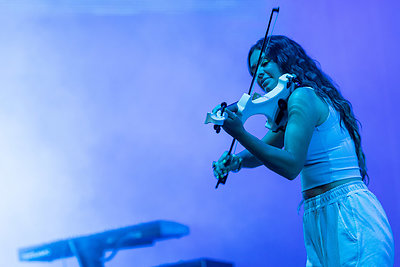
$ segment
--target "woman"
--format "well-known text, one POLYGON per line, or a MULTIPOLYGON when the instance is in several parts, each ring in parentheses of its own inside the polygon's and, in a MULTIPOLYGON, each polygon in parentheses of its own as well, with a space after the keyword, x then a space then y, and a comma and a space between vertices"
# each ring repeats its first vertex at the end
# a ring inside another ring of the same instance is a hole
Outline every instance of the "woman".
POLYGON ((321 71, 299 44, 284 36, 270 36, 267 51, 262 53, 262 60, 258 72, 254 74, 263 40, 259 40, 249 51, 248 65, 251 76, 256 75, 257 81, 261 88, 267 92, 276 86, 281 75, 287 73, 296 75, 301 85, 288 98, 288 121, 285 131, 275 133, 270 131, 260 140, 245 130, 240 119, 234 112, 227 110, 228 117, 224 122, 223 129, 242 144, 246 149, 238 154, 228 156, 226 151, 213 165, 215 177, 219 178, 229 171, 238 171, 242 168, 252 168, 263 165, 291 181, 300 174, 304 201, 303 223, 305 244, 307 253, 307 266, 392 266, 394 259, 394 249, 392 232, 384 211, 376 197, 369 191, 364 183, 369 181, 357 121, 354 116, 350 102, 343 98, 328 76, 321 71))

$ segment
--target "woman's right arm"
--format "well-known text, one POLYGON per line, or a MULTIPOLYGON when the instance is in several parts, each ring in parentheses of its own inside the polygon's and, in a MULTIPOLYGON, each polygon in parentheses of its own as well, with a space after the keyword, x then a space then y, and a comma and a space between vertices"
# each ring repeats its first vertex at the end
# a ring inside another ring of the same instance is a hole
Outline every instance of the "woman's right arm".
MULTIPOLYGON (((284 132, 280 131, 276 133, 271 131, 268 131, 266 135, 261 139, 264 143, 271 145, 278 148, 282 148, 284 144, 284 132)), ((260 161, 253 155, 247 150, 244 150, 239 153, 236 155, 242 158, 242 167, 247 168, 254 168, 264 164, 260 161)))
MULTIPOLYGON (((244 150, 239 153, 235 155, 228 155, 228 151, 225 151, 218 161, 213 161, 213 168, 214 176, 218 179, 223 176, 227 173, 231 171, 238 172, 242 167, 247 168, 254 168, 264 164, 259 160, 247 150, 244 150)), ((282 132, 275 133, 269 130, 267 133, 261 140, 267 144, 278 148, 282 148, 284 144, 284 133, 282 132)))

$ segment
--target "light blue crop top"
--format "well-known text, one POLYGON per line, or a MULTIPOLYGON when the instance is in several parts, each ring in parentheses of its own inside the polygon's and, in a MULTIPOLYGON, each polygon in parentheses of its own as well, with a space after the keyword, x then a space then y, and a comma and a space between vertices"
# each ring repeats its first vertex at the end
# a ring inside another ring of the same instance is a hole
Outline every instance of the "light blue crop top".
POLYGON ((329 105, 329 115, 325 122, 315 128, 308 150, 306 161, 301 172, 301 183, 303 191, 339 180, 350 178, 361 177, 354 143, 345 127, 340 127, 340 117, 337 111, 329 105))

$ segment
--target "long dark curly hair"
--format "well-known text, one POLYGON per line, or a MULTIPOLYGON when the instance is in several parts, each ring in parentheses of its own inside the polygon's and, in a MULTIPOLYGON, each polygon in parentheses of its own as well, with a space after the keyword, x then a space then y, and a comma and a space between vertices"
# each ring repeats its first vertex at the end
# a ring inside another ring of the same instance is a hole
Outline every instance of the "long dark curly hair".
MULTIPOLYGON (((320 70, 319 63, 309 57, 301 46, 294 41, 285 36, 277 35, 273 35, 268 37, 266 41, 268 45, 265 55, 266 59, 271 60, 278 64, 282 73, 286 73, 295 74, 299 80, 302 86, 313 88, 315 92, 322 100, 331 105, 338 111, 340 115, 341 127, 345 126, 354 143, 358 159, 358 163, 362 179, 367 185, 369 182, 369 178, 367 171, 365 155, 362 149, 359 128, 360 123, 355 117, 353 112, 351 103, 342 96, 337 86, 330 77, 320 70)), ((250 63, 250 57, 255 50, 261 50, 264 39, 262 37, 250 50, 248 56, 248 64, 250 75, 255 75, 251 72, 250 63)))

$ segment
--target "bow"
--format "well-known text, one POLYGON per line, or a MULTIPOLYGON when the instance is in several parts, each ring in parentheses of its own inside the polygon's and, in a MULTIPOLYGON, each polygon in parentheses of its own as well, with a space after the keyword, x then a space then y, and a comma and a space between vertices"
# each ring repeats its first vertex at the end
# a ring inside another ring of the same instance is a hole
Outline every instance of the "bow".
MULTIPOLYGON (((255 108, 250 108, 251 106, 254 107, 259 105, 252 105, 253 101, 249 101, 252 90, 257 74, 259 66, 261 62, 263 52, 266 48, 266 42, 268 35, 271 23, 274 13, 279 13, 279 7, 272 9, 270 16, 268 25, 263 42, 261 50, 257 63, 256 69, 253 76, 250 86, 248 94, 245 94, 238 103, 238 109, 242 114, 247 114, 248 116, 252 112, 247 112, 245 107, 248 105, 248 110, 252 109, 255 110, 255 108)), ((221 105, 221 110, 216 113, 218 114, 207 114, 206 123, 210 123, 211 122, 215 124, 214 128, 218 134, 220 131, 221 125, 223 125, 223 121, 227 118, 227 114, 224 112, 226 108, 229 108, 224 101, 221 105)), ((228 173, 223 176, 224 177, 219 178, 215 188, 219 188, 218 187, 220 183, 225 184, 228 176, 228 173)), ((229 150, 227 155, 231 155, 234 146, 237 139, 233 139, 229 150)), ((282 112, 281 119, 282 120, 284 116, 282 112)), ((230 165, 230 162, 225 163, 230 165)), ((272 108, 272 104, 267 104, 270 105, 272 108)), ((273 90, 269 93, 271 93, 275 90, 273 90)), ((266 101, 268 102, 273 103, 270 101, 266 101)), ((237 104, 235 103, 230 106, 237 104)), ((258 112, 254 114, 259 114, 258 112)), ((267 118, 268 121, 268 115, 267 118)))

